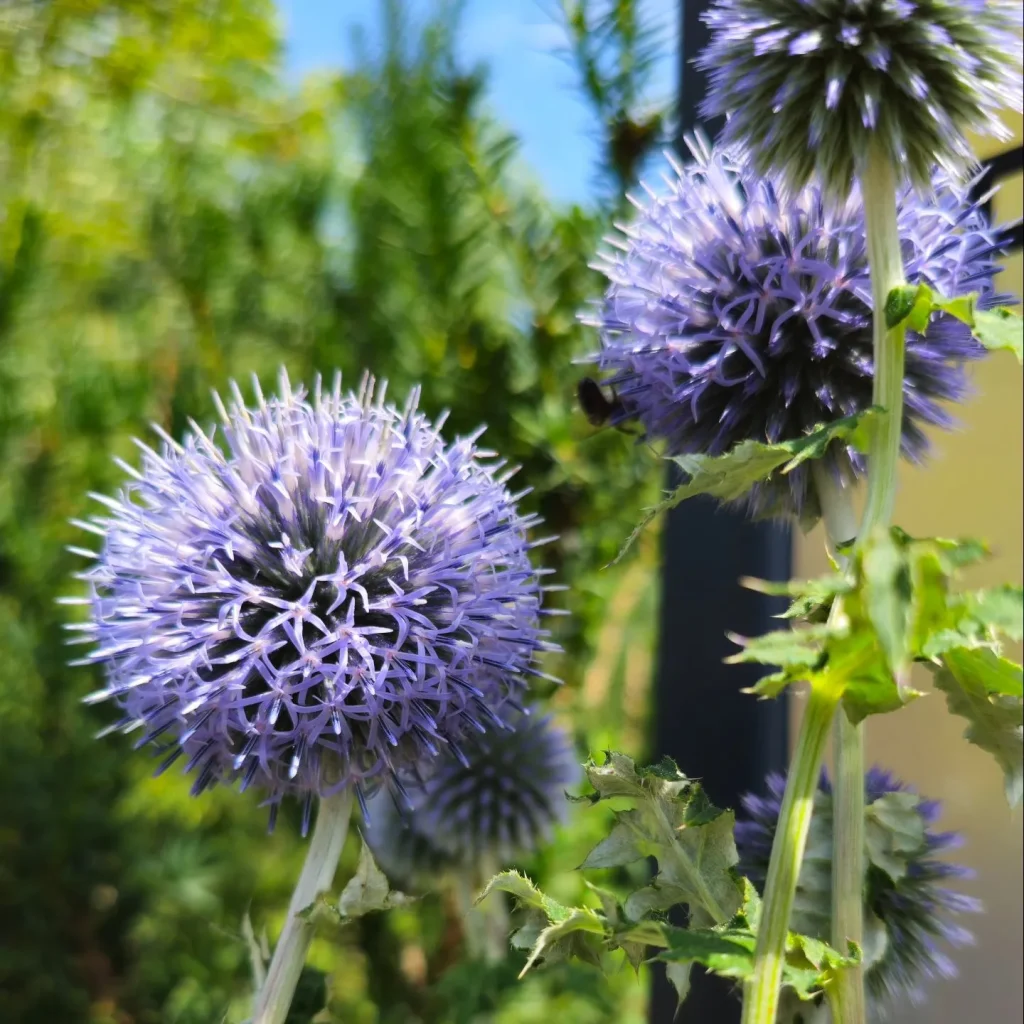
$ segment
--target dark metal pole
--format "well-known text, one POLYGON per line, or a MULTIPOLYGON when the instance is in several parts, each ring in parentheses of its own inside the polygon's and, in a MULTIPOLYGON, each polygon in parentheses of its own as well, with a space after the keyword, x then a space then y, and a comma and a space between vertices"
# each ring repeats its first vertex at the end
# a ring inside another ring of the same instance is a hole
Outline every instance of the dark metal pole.
MULTIPOLYGON (((722 510, 708 500, 695 499, 669 512, 663 531, 660 633, 655 682, 655 716, 654 755, 671 755, 686 774, 702 780, 712 800, 720 806, 735 807, 741 794, 761 788, 766 773, 784 770, 788 759, 788 711, 785 699, 765 703, 741 692, 761 675, 756 666, 725 666, 722 659, 736 650, 725 637, 726 630, 752 636, 778 627, 771 617, 781 609, 779 603, 739 588, 738 579, 746 575, 770 579, 788 579, 791 571, 791 538, 789 528, 775 524, 752 523, 739 513, 722 510)), ((650 1024, 731 1024, 739 1021, 740 1005, 732 985, 695 969, 690 993, 677 1018, 675 990, 656 969, 649 1016, 650 1024)), ((707 30, 698 17, 708 3, 681 0, 679 64, 679 151, 686 158, 681 136, 698 125, 697 109, 704 93, 703 76, 691 63, 707 41, 707 30)), ((710 137, 718 126, 714 124, 703 127, 710 137)))

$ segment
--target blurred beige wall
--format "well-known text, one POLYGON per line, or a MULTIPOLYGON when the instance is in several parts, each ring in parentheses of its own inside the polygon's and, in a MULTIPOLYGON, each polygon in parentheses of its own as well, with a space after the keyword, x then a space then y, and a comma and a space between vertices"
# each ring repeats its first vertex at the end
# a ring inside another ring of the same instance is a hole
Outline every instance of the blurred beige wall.
MULTIPOLYGON (((891 1018, 894 1024, 1017 1024, 1024 1016, 1023 950, 1022 811, 1010 812, 1005 801, 1000 772, 991 756, 963 741, 963 721, 948 714, 941 694, 931 693, 897 713, 868 720, 867 761, 886 767, 930 797, 944 801, 943 827, 964 832, 967 842, 956 858, 978 871, 977 881, 964 883, 964 890, 984 901, 986 913, 965 922, 977 936, 977 946, 953 954, 961 973, 957 980, 933 985, 926 1006, 901 1011, 891 1018)), ((1024 558, 1022 547, 1022 493, 1024 489, 1022 438, 1022 373, 1011 354, 1001 353, 983 361, 973 372, 975 395, 959 412, 962 428, 955 434, 933 433, 933 457, 924 469, 903 466, 895 522, 917 536, 975 536, 989 541, 996 557, 966 578, 972 586, 1021 581, 1024 558)), ((825 572, 821 529, 795 541, 795 576, 801 578, 825 572)), ((996 218, 1005 221, 1022 216, 1022 176, 1005 180, 995 202, 996 218)), ((1010 259, 1000 287, 1019 296, 1023 294, 1021 254, 1010 259)), ((1001 147, 978 144, 979 155, 986 157, 1001 147)), ((1021 144, 1020 122, 1017 118, 1015 146, 1021 144)), ((918 681, 920 689, 928 689, 927 672, 918 681)))

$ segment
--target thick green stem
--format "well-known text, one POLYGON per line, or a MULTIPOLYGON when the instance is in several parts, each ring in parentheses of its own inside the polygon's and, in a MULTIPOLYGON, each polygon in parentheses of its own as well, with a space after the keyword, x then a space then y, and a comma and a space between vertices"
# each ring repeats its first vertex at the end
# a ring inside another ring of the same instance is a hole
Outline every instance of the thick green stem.
POLYGON ((864 204, 868 255, 872 286, 874 351, 873 403, 885 410, 869 451, 868 498, 859 536, 865 538, 878 526, 890 524, 895 498, 897 469, 900 451, 903 398, 905 332, 903 328, 887 329, 885 318, 886 299, 891 291, 904 283, 896 204, 896 179, 893 167, 877 148, 869 153, 861 177, 861 187, 864 204))
MULTIPOLYGON (((847 941, 853 940, 863 947, 865 813, 863 724, 853 724, 841 708, 836 721, 834 741, 836 767, 833 798, 832 923, 832 945, 844 953, 847 941)), ((863 968, 857 965, 840 972, 831 997, 836 1024, 864 1024, 866 1017, 863 968)))
POLYGON ((303 910, 313 904, 319 894, 330 889, 348 830, 352 807, 352 791, 347 790, 321 800, 306 858, 290 902, 286 921, 272 958, 265 981, 257 998, 252 1024, 283 1024, 287 1016, 313 935, 313 926, 302 915, 303 910))
MULTIPOLYGON (((902 431, 905 336, 904 327, 887 329, 885 314, 887 296, 904 281, 897 217, 895 169, 877 147, 869 151, 860 177, 864 204, 869 264, 872 284, 874 351, 873 403, 885 411, 869 452, 867 501, 857 540, 862 543, 876 528, 890 525, 895 498, 902 431)), ((853 725, 842 711, 838 717, 835 739, 834 844, 833 867, 832 946, 843 952, 849 940, 863 946, 864 822, 864 750, 863 725, 853 725)), ((863 967, 842 971, 832 996, 835 1024, 864 1024, 866 1018, 863 967)))
MULTIPOLYGON (((863 727, 851 723, 842 708, 836 717, 833 742, 836 765, 834 800, 832 879, 832 941, 835 948, 845 953, 846 940, 855 936, 858 943, 863 930, 864 782, 863 727)), ((849 559, 837 549, 856 534, 856 519, 850 492, 842 488, 821 462, 814 466, 816 488, 821 504, 828 542, 834 557, 844 567, 849 559)), ((860 967, 845 970, 830 995, 836 1024, 859 1024, 865 1020, 864 990, 860 967)), ((842 616, 841 601, 836 600, 832 610, 832 619, 842 616)))
POLYGON ((821 686, 811 689, 787 783, 771 855, 757 937, 754 972, 744 987, 743 1024, 776 1024, 789 922, 812 814, 824 750, 840 694, 821 686))

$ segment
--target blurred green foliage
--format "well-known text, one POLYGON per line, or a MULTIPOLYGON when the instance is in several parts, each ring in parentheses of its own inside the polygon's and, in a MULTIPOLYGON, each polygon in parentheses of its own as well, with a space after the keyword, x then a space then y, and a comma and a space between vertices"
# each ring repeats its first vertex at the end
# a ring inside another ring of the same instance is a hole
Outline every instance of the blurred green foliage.
MULTIPOLYGON (((76 592, 76 559, 64 546, 84 542, 67 520, 86 511, 88 491, 112 491, 122 477, 111 456, 134 460, 133 436, 151 440, 151 422, 174 433, 211 419, 210 389, 257 372, 268 386, 281 363, 296 381, 340 368, 353 386, 364 368, 390 380, 393 396, 422 381, 427 412, 451 407, 450 432, 489 423, 489 444, 523 467, 520 479, 560 542, 542 550, 569 589, 558 633, 566 652, 552 668, 567 680, 554 702, 584 747, 640 742, 654 607, 650 543, 626 564, 602 573, 658 485, 648 452, 614 431, 594 433, 575 408, 573 359, 593 347, 574 317, 601 284, 588 266, 612 210, 551 207, 518 158, 516 142, 486 111, 486 70, 461 68, 453 56, 458 11, 445 9, 414 30, 399 2, 382 3, 385 46, 347 70, 289 86, 282 74, 276 12, 267 0, 41 0, 0 6, 0 919, 0 1019, 7 1024, 204 1024, 245 1018, 250 988, 250 953, 241 922, 275 935, 303 852, 293 813, 267 838, 264 813, 251 798, 220 790, 193 800, 177 775, 150 779, 150 763, 123 738, 93 739, 113 713, 80 704, 102 682, 92 670, 68 667, 58 595, 76 592)), ((644 988, 628 971, 600 990, 590 969, 569 966, 517 983, 515 961, 487 969, 461 960, 458 919, 439 896, 317 942, 292 1020, 320 1021, 526 1024, 555 1015, 578 1024, 643 1020, 644 988)), ((627 182, 661 125, 662 112, 637 112, 650 48, 626 2, 598 17, 592 4, 569 5, 571 47, 605 128, 613 183, 627 182), (645 124, 641 149, 621 145, 622 123, 645 124), (595 46, 619 53, 606 87, 595 46)), ((580 816, 528 868, 555 897, 579 902, 575 867, 604 828, 599 815, 580 816)), ((355 864, 351 842, 339 878, 355 864)))

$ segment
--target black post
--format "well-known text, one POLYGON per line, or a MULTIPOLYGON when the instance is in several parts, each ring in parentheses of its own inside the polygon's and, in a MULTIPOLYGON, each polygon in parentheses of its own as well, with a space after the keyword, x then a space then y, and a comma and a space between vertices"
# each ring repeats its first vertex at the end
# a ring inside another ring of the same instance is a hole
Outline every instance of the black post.
MULTIPOLYGON (((663 534, 660 634, 655 683, 654 756, 671 755, 686 774, 702 780, 712 800, 720 806, 736 807, 740 794, 761 788, 766 773, 784 770, 788 759, 788 709, 784 698, 765 703, 741 692, 761 675, 756 666, 725 666, 722 659, 736 650, 725 637, 726 630, 750 636, 778 627, 771 617, 781 609, 779 603, 738 587, 740 576, 787 580, 791 566, 791 536, 787 526, 751 522, 739 513, 722 510, 708 500, 696 499, 668 512, 663 534)), ((650 1024, 731 1024, 739 1021, 740 1005, 732 985, 695 969, 691 991, 677 1018, 675 991, 660 969, 655 974, 649 1017, 650 1024)), ((681 0, 679 64, 679 152, 684 161, 688 154, 681 138, 698 124, 697 109, 704 93, 703 76, 691 62, 707 42, 707 30, 699 18, 708 2, 681 0)), ((703 126, 710 137, 717 125, 703 126)))

